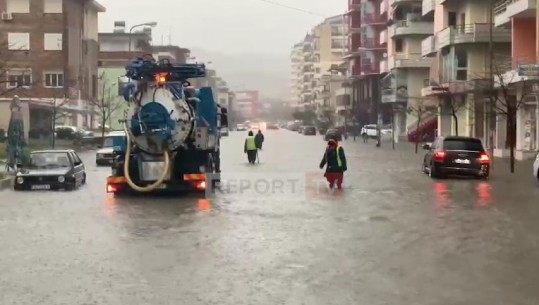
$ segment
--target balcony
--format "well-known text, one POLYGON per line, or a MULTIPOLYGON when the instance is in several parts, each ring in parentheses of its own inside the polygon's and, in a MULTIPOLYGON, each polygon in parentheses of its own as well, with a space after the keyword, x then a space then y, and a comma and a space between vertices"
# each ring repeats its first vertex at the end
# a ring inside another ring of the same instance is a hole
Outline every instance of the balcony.
POLYGON ((362 26, 370 26, 381 25, 385 25, 387 21, 387 19, 382 17, 380 14, 372 13, 367 13, 362 16, 361 23, 362 21, 362 26))
POLYGON ((380 62, 379 67, 380 65, 379 69, 380 73, 385 73, 389 72, 387 59, 382 59, 380 62))
POLYGON ((421 3, 421 0, 389 0, 389 6, 394 6, 402 4, 404 4, 409 3, 407 4, 414 3, 421 3))
POLYGON ((382 0, 380 4, 380 15, 383 16, 387 16, 388 10, 388 4, 389 0, 382 0))
POLYGON ((404 96, 399 95, 396 89, 392 88, 382 88, 382 103, 406 103, 408 99, 404 96))
POLYGON ((423 16, 427 16, 433 14, 436 4, 436 0, 422 0, 422 14, 423 16))
POLYGON ((388 34, 387 30, 384 30, 380 32, 380 45, 386 45, 388 41, 388 34))
POLYGON ((351 26, 348 30, 348 36, 356 34, 361 34, 361 27, 359 26, 351 26))
POLYGON ((433 58, 425 58, 420 54, 396 54, 396 55, 389 57, 388 64, 388 69, 403 68, 430 68, 433 58))
POLYGON ((436 44, 436 36, 433 35, 426 38, 427 39, 422 40, 421 47, 422 52, 421 53, 422 56, 430 56, 434 54, 438 51, 436 44))
POLYGON ((414 21, 402 20, 400 21, 396 21, 395 24, 391 25, 388 30, 390 37, 405 35, 434 35, 434 27, 433 22, 414 21))
POLYGON ((361 10, 361 0, 349 0, 348 3, 348 9, 347 13, 357 12, 361 10))
MULTIPOLYGON (((457 27, 449 27, 444 29, 437 34, 437 38, 438 48, 443 48, 452 45, 474 43, 488 43, 489 39, 490 25, 487 23, 476 23, 474 24, 470 24, 457 27)), ((493 40, 494 43, 507 43, 511 42, 511 29, 494 28, 492 32, 493 40)))
POLYGON ((366 50, 370 51, 377 50, 386 50, 386 47, 381 45, 377 39, 373 38, 366 38, 361 42, 361 46, 358 48, 360 51, 364 51, 366 50))
POLYGON ((495 15, 494 20, 495 26, 502 26, 510 23, 512 18, 534 18, 537 6, 535 0, 501 0, 496 3, 494 9, 494 13, 495 15))
POLYGON ((380 73, 379 67, 380 68, 378 64, 378 66, 373 64, 374 63, 365 63, 361 65, 361 76, 378 74, 380 73))

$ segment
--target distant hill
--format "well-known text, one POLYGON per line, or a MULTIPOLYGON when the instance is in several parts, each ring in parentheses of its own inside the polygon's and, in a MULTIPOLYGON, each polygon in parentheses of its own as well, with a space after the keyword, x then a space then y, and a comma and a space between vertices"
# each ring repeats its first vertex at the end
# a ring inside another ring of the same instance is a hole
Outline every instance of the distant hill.
POLYGON ((287 98, 289 86, 290 65, 288 55, 247 53, 241 54, 228 54, 204 50, 199 48, 194 47, 189 49, 191 50, 191 56, 197 57, 197 61, 213 62, 209 66, 217 70, 217 74, 225 80, 233 90, 259 90, 262 97, 279 98, 277 99, 287 98))

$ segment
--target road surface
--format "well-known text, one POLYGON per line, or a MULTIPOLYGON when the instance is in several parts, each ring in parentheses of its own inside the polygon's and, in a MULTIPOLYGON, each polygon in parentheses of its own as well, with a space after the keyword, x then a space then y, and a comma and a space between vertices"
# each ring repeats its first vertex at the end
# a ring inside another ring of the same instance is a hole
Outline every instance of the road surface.
POLYGON ((244 132, 234 132, 222 142, 224 185, 208 199, 195 197, 173 198, 159 196, 116 199, 105 193, 105 179, 111 169, 95 167, 92 152, 82 154, 89 172, 87 185, 75 192, 0 192, 0 242, 2 246, 0 288, 3 304, 139 304, 143 305, 254 304, 374 305, 391 304, 444 305, 460 304, 489 305, 536 305, 539 301, 539 238, 539 187, 532 177, 530 168, 520 168, 513 178, 500 165, 490 181, 460 180, 433 180, 419 172, 421 155, 414 155, 406 145, 393 152, 387 144, 377 149, 373 140, 366 144, 349 140, 344 144, 349 164, 342 193, 329 194, 323 185, 313 182, 323 174, 317 167, 325 145, 319 136, 310 137, 283 130, 266 132, 266 141, 258 165, 248 165, 243 150, 244 132))

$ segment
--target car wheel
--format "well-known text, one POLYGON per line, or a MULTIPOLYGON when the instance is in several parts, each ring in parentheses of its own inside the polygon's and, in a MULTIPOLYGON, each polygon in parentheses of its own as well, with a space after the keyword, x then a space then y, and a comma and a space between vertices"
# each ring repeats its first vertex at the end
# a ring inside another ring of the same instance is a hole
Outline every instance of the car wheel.
POLYGON ((422 164, 422 171, 424 174, 428 174, 429 172, 429 170, 428 170, 426 165, 424 161, 422 164))
POLYGON ((429 177, 434 178, 432 179, 439 178, 439 175, 437 171, 436 170, 436 166, 433 166, 435 165, 431 163, 430 167, 429 168, 429 177))
POLYGON ((82 182, 83 185, 86 184, 86 175, 84 172, 82 182))

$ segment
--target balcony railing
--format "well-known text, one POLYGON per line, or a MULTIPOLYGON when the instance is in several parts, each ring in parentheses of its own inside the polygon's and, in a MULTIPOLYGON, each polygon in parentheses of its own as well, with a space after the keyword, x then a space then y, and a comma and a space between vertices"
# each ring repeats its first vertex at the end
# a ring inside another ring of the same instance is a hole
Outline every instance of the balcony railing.
POLYGON ((385 46, 382 46, 377 39, 373 38, 366 38, 361 41, 361 45, 359 49, 369 50, 373 50, 380 49, 385 50, 385 46))
POLYGON ((434 31, 434 26, 433 22, 413 21, 404 20, 400 20, 395 22, 389 29, 389 33, 391 37, 401 35, 433 35, 434 31))
MULTIPOLYGON (((485 43, 489 42, 490 30, 491 25, 487 23, 477 23, 473 24, 469 24, 455 27, 448 27, 444 29, 437 34, 437 38, 438 48, 442 48, 451 45, 469 43, 485 43)), ((496 43, 511 42, 511 35, 512 37, 511 29, 497 28, 492 29, 492 41, 496 43)))
POLYGON ((512 18, 525 17, 534 16, 537 5, 536 0, 500 0, 495 4, 494 8, 494 12, 495 16, 494 21, 496 26, 501 26, 507 24, 509 24, 512 18))
POLYGON ((378 66, 373 64, 374 63, 365 63, 361 65, 361 75, 365 75, 378 74, 380 73, 379 64, 378 66))
POLYGON ((390 0, 382 0, 380 4, 380 15, 384 16, 388 13, 389 1, 390 0))
POLYGON ((434 12, 434 9, 436 5, 436 0, 422 0, 422 15, 425 16, 434 12))
POLYGON ((388 34, 387 30, 384 30, 380 32, 380 40, 379 40, 381 45, 383 45, 387 44, 388 40, 388 34))
POLYGON ((397 54, 389 57, 389 69, 400 68, 430 68, 433 58, 425 58, 420 54, 397 54))
POLYGON ((432 55, 437 52, 436 40, 436 36, 433 35, 428 37, 423 40, 421 45, 422 49, 421 55, 424 56, 428 56, 432 55))
POLYGON ((361 22, 363 26, 376 25, 385 25, 387 21, 387 19, 383 18, 380 14, 372 13, 368 13, 364 15, 363 14, 361 22))

